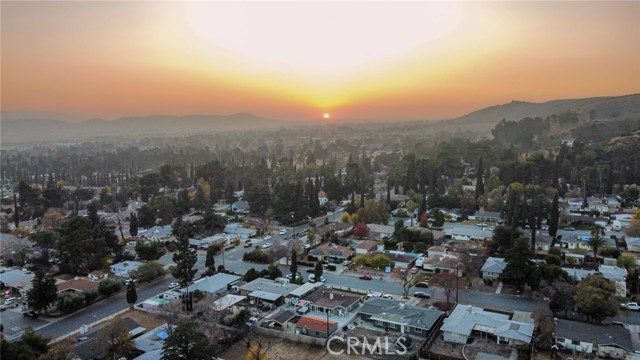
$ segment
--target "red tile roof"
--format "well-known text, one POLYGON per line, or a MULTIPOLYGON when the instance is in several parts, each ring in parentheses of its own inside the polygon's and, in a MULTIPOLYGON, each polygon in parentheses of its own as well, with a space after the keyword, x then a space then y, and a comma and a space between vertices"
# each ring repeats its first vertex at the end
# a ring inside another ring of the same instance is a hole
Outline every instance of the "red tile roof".
MULTIPOLYGON (((299 327, 314 331, 321 332, 327 332, 327 320, 308 316, 303 316, 297 323, 297 327, 299 327)), ((329 321, 329 329, 338 322, 333 321, 329 321)))

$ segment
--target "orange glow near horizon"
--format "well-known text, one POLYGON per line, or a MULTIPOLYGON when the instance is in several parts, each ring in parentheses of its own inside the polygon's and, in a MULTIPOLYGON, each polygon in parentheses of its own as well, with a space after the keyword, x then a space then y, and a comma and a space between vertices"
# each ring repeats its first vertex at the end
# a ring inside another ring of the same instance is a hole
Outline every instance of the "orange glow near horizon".
POLYGON ((632 2, 175 2, 1 2, 1 95, 3 115, 14 113, 57 113, 63 119, 113 118, 132 115, 209 113, 222 114, 245 112, 285 120, 311 120, 328 110, 339 109, 341 120, 405 120, 453 118, 483 107, 519 100, 538 102, 560 99, 640 93, 640 3, 632 2))

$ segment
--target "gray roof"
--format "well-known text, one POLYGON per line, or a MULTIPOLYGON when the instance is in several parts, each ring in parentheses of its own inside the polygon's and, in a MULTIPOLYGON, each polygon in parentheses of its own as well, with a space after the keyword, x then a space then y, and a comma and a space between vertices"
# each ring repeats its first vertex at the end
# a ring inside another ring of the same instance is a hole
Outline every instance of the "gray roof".
POLYGON ((364 305, 357 311, 362 314, 371 315, 371 320, 379 320, 407 325, 413 327, 425 329, 429 330, 443 313, 442 311, 435 310, 407 305, 400 301, 375 297, 373 297, 365 301, 364 305))
POLYGON ((286 296, 291 292, 296 289, 300 287, 300 285, 289 283, 284 284, 277 282, 273 280, 262 278, 258 278, 244 285, 240 289, 243 291, 251 292, 256 291, 264 291, 278 294, 286 296))
POLYGON ((514 321, 510 320, 510 316, 506 314, 484 310, 484 309, 467 305, 457 305, 454 310, 444 322, 441 328, 442 332, 449 332, 469 336, 476 326, 482 327, 484 331, 510 339, 518 340, 527 343, 531 341, 534 328, 533 324, 514 321))
MULTIPOLYGON (((190 291, 198 290, 212 294, 214 294, 226 291, 228 286, 236 283, 240 281, 241 277, 239 276, 223 273, 218 273, 212 276, 206 277, 197 281, 191 286, 189 288, 190 291)), ((186 292, 186 289, 182 289, 181 292, 186 292)))
POLYGON ((482 272, 488 272, 501 274, 507 265, 504 259, 502 258, 489 257, 484 264, 481 269, 482 272))
POLYGON ((282 297, 284 295, 265 291, 257 290, 250 293, 249 296, 265 300, 274 302, 275 301, 282 297))
POLYGON ((498 212, 484 211, 484 214, 481 214, 480 210, 476 211, 474 215, 475 217, 494 218, 500 218, 502 213, 498 212))
POLYGON ((140 231, 138 236, 143 236, 149 238, 154 238, 161 239, 166 238, 172 236, 172 232, 173 230, 172 225, 168 225, 164 226, 155 226, 149 229, 140 231))
POLYGON ((0 280, 8 287, 12 287, 21 289, 25 292, 31 288, 32 283, 31 283, 35 275, 33 273, 27 274, 20 269, 13 269, 0 274, 0 280))
POLYGON ((633 351, 633 346, 631 340, 631 336, 628 330, 621 326, 615 325, 604 326, 562 319, 558 319, 555 328, 555 336, 578 341, 590 342, 597 345, 615 344, 629 351, 633 351))

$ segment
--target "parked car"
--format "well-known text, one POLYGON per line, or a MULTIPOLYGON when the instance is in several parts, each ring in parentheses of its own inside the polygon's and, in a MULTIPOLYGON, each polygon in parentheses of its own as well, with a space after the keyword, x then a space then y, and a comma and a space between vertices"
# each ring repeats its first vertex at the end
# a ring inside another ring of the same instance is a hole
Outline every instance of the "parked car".
POLYGON ((387 299, 391 299, 393 298, 391 294, 382 294, 381 297, 387 299))
POLYGON ((279 232, 280 235, 285 235, 287 233, 287 229, 281 229, 279 232))
POLYGON ((625 303, 621 304, 621 307, 633 311, 640 311, 640 305, 637 304, 639 303, 633 302, 628 302, 630 303, 625 303))
POLYGON ((271 243, 266 243, 261 246, 264 250, 265 249, 269 248, 273 245, 271 243))
MULTIPOLYGON (((291 280, 292 278, 292 274, 290 273, 285 276, 287 280, 288 279, 291 280)), ((300 272, 297 272, 296 277, 296 279, 302 278, 302 276, 300 272)))
POLYGON ((23 316, 28 318, 31 319, 36 319, 40 316, 39 315, 37 312, 33 311, 29 311, 27 312, 23 312, 23 316))
POLYGON ((250 241, 246 241, 244 245, 245 248, 248 248, 252 246, 252 242, 250 241))
POLYGON ((268 235, 264 237, 263 240, 269 240, 273 237, 270 235, 268 235))
POLYGON ((415 287, 420 288, 429 288, 429 287, 428 283, 423 281, 424 282, 420 282, 415 285, 415 287))
POLYGON ((478 223, 477 226, 482 227, 486 227, 489 225, 485 223, 478 223))
MULTIPOLYGON (((315 283, 316 281, 315 275, 314 274, 310 274, 308 277, 308 281, 311 283, 315 283)), ((327 280, 322 276, 320 276, 320 282, 324 282, 327 280)))
POLYGON ((168 287, 170 289, 175 289, 180 287, 179 283, 173 282, 174 283, 170 283, 168 287))
POLYGON ((0 307, 0 311, 4 311, 8 309, 8 306, 3 304, 1 304, 0 307))
POLYGON ((346 260, 342 262, 342 265, 346 267, 350 266, 352 263, 352 261, 348 260, 346 260))
POLYGON ((575 231, 575 228, 573 227, 566 227, 564 228, 563 229, 563 230, 568 231, 575 231))
POLYGON ((372 280, 372 276, 367 274, 360 276, 359 279, 366 280, 372 280))
POLYGON ((419 291, 414 293, 414 297, 421 298, 430 299, 431 297, 431 295, 425 292, 424 292, 419 291))
POLYGON ((13 304, 17 299, 14 297, 8 297, 10 298, 6 298, 4 304, 7 305, 13 304))
POLYGON ((549 226, 545 226, 547 225, 543 226, 542 225, 541 229, 547 231, 545 230, 549 230, 549 226))

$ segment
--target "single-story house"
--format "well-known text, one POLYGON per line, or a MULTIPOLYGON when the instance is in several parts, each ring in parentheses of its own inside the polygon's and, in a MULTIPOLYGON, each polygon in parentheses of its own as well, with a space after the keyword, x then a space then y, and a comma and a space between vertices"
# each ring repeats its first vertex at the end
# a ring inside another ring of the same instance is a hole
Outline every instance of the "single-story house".
POLYGON ((435 257, 446 256, 447 254, 447 250, 448 250, 446 246, 432 246, 427 249, 427 257, 435 257))
POLYGON ((323 286, 317 288, 312 292, 301 299, 308 303, 311 310, 324 313, 329 312, 334 315, 343 316, 347 313, 353 311, 359 304, 362 295, 355 294, 332 289, 323 286))
POLYGON ((400 301, 378 297, 370 297, 358 311, 362 320, 372 323, 374 326, 398 331, 403 334, 408 334, 421 337, 427 337, 436 322, 444 313, 441 311, 408 305, 400 301))
POLYGON ((483 211, 485 212, 477 211, 476 211, 473 216, 473 220, 483 222, 498 222, 501 218, 501 213, 499 212, 483 211))
POLYGON ((19 269, 13 269, 0 274, 0 282, 2 282, 6 288, 10 288, 18 291, 24 295, 30 289, 32 285, 32 281, 35 276, 32 272, 26 272, 19 269))
POLYGON ((458 277, 461 277, 463 275, 465 267, 464 266, 457 257, 450 255, 444 256, 423 258, 422 265, 423 270, 428 273, 449 273, 447 272, 455 273, 457 272, 458 277))
POLYGON ((387 251, 383 252, 377 251, 371 252, 371 256, 375 256, 381 254, 385 256, 392 262, 394 267, 405 269, 415 262, 420 256, 419 254, 400 252, 402 251, 387 251))
POLYGON ((235 201, 231 206, 231 210, 234 212, 244 214, 248 214, 250 211, 250 206, 248 202, 244 201, 235 201))
POLYGON ((311 250, 309 254, 317 257, 321 260, 332 261, 344 261, 355 252, 349 248, 343 246, 332 244, 326 244, 328 245, 323 245, 311 250))
POLYGON ((139 230, 138 235, 139 237, 144 238, 151 240, 155 240, 159 241, 167 239, 173 236, 173 230, 172 225, 167 225, 163 226, 155 226, 151 228, 147 229, 143 229, 139 230))
POLYGON ((229 224, 225 226, 224 233, 238 236, 242 239, 245 240, 253 237, 257 235, 257 230, 253 229, 250 229, 242 227, 238 224, 229 224))
POLYGON ((323 286, 323 282, 317 282, 313 283, 309 282, 306 282, 296 289, 290 292, 289 295, 291 299, 292 303, 296 303, 299 299, 307 295, 312 292, 318 287, 323 286))
POLYGON ((391 238, 394 236, 395 228, 394 226, 385 225, 377 224, 366 224, 369 229, 371 239, 376 239, 381 240, 385 238, 391 238))
POLYGON ((589 354, 596 352, 599 357, 618 359, 625 359, 626 355, 633 352, 633 347, 629 330, 619 325, 614 325, 604 326, 562 319, 558 319, 555 326, 554 337, 556 345, 559 349, 566 349, 571 351, 582 352, 589 354))
POLYGON ((95 270, 88 274, 88 278, 93 281, 99 281, 103 279, 108 278, 108 273, 103 272, 98 270, 95 270))
POLYGON ((266 323, 272 322, 283 328, 288 329, 289 321, 295 317, 297 317, 295 313, 289 310, 285 310, 281 309, 281 310, 274 312, 270 314, 264 319, 266 323))
POLYGON ((630 238, 625 238, 625 240, 627 247, 628 251, 633 252, 640 252, 640 237, 628 237, 630 238))
POLYGON ((92 281, 86 278, 75 278, 70 280, 62 282, 56 284, 57 291, 58 293, 67 292, 85 292, 93 290, 97 290, 98 286, 98 282, 92 281))
POLYGON ((536 251, 548 252, 550 248, 553 241, 553 237, 549 235, 540 233, 541 232, 536 232, 535 245, 535 246, 536 251))
POLYGON ((472 229, 465 227, 459 227, 457 226, 450 229, 445 229, 445 233, 454 240, 459 241, 484 240, 488 239, 492 237, 492 232, 487 230, 477 229, 472 229))
POLYGON ((484 309, 467 305, 458 304, 449 317, 445 319, 441 329, 444 335, 444 341, 461 344, 466 344, 470 335, 474 331, 495 337, 497 344, 506 343, 510 346, 516 346, 531 343, 534 329, 534 324, 511 320, 511 315, 506 313, 489 311, 484 309))
POLYGON ((482 278, 486 280, 491 280, 499 278, 500 275, 507 265, 504 259, 502 258, 488 257, 485 263, 481 269, 482 274, 482 278))
POLYGON ((573 278, 577 282, 581 281, 587 276, 599 273, 606 279, 614 282, 617 288, 617 295, 623 297, 627 295, 627 288, 625 279, 627 275, 626 269, 615 266, 600 265, 598 271, 563 267, 562 269, 566 271, 569 277, 573 278))
POLYGON ((420 233, 431 233, 431 234, 433 238, 433 243, 436 244, 440 244, 445 240, 447 233, 446 235, 445 231, 435 230, 419 227, 415 227, 411 230, 422 232, 420 233))
POLYGON ((294 290, 300 287, 300 285, 294 284, 287 282, 278 282, 273 280, 262 278, 258 278, 240 287, 240 295, 247 296, 252 300, 256 301, 258 305, 263 304, 273 305, 282 303, 284 298, 288 296, 294 290))
MULTIPOLYGON (((223 273, 217 273, 217 274, 196 280, 193 285, 189 286, 189 291, 191 292, 197 290, 208 293, 214 295, 218 295, 230 290, 232 286, 238 283, 242 278, 239 276, 223 273)), ((181 292, 186 292, 186 289, 181 289, 181 292)))
POLYGON ((117 263, 110 266, 110 270, 115 276, 123 278, 130 278, 130 272, 138 269, 143 263, 138 261, 125 261, 123 262, 117 263))
POLYGON ((338 322, 310 316, 302 316, 296 324, 296 333, 315 337, 320 338, 327 338, 338 329, 338 322))
POLYGON ((366 240, 361 242, 356 246, 355 251, 356 254, 367 254, 373 251, 383 251, 384 249, 384 244, 378 241, 370 240, 366 240))

